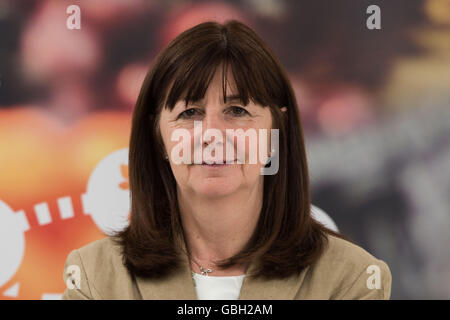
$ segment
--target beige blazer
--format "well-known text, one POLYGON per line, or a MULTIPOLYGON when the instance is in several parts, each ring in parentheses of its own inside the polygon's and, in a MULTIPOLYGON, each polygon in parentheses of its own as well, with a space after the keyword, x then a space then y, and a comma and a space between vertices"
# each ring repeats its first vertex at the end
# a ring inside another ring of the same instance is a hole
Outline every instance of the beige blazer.
MULTIPOLYGON (((244 277, 239 298, 243 300, 252 300, 257 299, 268 300, 339 299, 389 299, 391 291, 391 273, 387 264, 383 261, 376 258, 360 247, 342 239, 329 235, 329 244, 317 263, 304 269, 300 275, 281 280, 255 280, 248 277, 244 277)), ((61 299, 160 299, 169 300, 178 299, 195 300, 197 297, 187 257, 183 258, 183 269, 166 280, 150 280, 137 277, 134 281, 123 264, 119 248, 107 237, 70 252, 67 258, 63 274, 63 278, 67 287, 61 299)), ((251 263, 249 270, 253 268, 251 263)))

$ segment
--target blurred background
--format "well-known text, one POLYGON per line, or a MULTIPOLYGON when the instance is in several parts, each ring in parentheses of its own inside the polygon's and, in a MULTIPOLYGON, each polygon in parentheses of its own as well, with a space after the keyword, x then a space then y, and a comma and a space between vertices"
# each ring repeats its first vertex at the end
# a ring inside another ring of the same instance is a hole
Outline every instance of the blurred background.
POLYGON ((167 1, 155 0, 0 0, 0 299, 59 299, 65 288, 62 278, 64 262, 70 251, 102 237, 102 232, 120 226, 129 211, 127 152, 132 110, 144 77, 157 53, 182 31, 204 21, 238 19, 253 28, 273 50, 288 73, 294 87, 304 127, 312 188, 313 204, 326 212, 344 234, 378 258, 387 262, 393 274, 391 299, 450 299, 450 0, 371 0, 310 1, 304 0, 167 1), (370 16, 366 11, 371 4, 380 7, 381 29, 368 29, 366 23, 370 16), (78 10, 71 5, 79 6, 80 29, 70 29, 78 10))

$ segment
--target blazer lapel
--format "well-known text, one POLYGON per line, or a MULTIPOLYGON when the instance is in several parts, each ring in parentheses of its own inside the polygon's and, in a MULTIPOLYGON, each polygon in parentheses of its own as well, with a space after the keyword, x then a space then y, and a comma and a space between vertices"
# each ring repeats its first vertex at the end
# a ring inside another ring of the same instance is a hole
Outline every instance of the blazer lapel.
MULTIPOLYGON (((185 254, 181 254, 182 260, 182 264, 180 269, 169 277, 159 280, 136 277, 136 282, 139 290, 144 300, 197 300, 198 298, 195 289, 190 266, 188 258, 185 254)), ((300 288, 309 267, 306 267, 299 275, 295 275, 285 279, 264 280, 260 279, 254 279, 246 276, 243 281, 239 298, 239 300, 292 300, 300 288)), ((176 240, 182 249, 186 250, 184 241, 179 236, 176 240)), ((254 270, 256 265, 253 261, 249 266, 248 273, 254 270)))
MULTIPOLYGON (((300 288, 302 284, 309 267, 306 267, 299 275, 295 275, 284 279, 264 280, 260 279, 254 279, 249 277, 245 277, 242 284, 239 300, 293 300, 300 288)), ((255 267, 254 262, 248 267, 248 272, 252 271, 255 267)))
MULTIPOLYGON (((177 272, 175 272, 169 277, 159 280, 136 277, 136 282, 143 299, 146 300, 197 300, 197 295, 195 289, 188 258, 185 254, 180 254, 182 260, 181 267, 177 272)), ((174 241, 185 250, 185 245, 183 240, 179 237, 174 241)))

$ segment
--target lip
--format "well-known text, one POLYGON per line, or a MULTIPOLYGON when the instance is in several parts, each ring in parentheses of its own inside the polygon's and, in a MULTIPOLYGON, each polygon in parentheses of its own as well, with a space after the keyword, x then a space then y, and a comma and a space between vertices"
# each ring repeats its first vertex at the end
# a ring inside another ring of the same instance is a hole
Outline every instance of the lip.
POLYGON ((236 163, 236 159, 235 159, 231 162, 233 163, 226 163, 226 160, 223 161, 223 163, 219 163, 207 164, 204 160, 201 165, 201 166, 207 168, 219 168, 231 165, 236 163))
POLYGON ((202 164, 201 166, 204 168, 222 168, 229 165, 225 164, 211 164, 213 165, 202 164))

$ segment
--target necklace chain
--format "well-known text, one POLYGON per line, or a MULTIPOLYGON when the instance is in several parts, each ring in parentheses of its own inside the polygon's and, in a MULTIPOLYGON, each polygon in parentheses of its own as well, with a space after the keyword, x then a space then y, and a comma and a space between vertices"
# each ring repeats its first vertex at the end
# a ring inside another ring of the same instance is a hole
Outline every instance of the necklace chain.
POLYGON ((190 259, 198 266, 200 270, 202 275, 206 276, 210 275, 208 274, 212 272, 215 271, 210 268, 205 268, 200 265, 192 256, 190 253, 186 252, 185 252, 190 259))

